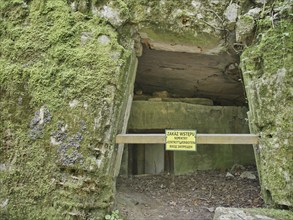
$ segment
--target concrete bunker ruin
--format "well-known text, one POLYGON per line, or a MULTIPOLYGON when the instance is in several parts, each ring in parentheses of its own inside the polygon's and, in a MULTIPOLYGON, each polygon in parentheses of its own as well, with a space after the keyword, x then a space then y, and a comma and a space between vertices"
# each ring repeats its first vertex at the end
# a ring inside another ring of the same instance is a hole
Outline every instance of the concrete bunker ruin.
MULTIPOLYGON (((198 133, 220 133, 224 134, 235 133, 249 133, 247 115, 248 111, 239 63, 239 56, 221 50, 219 46, 207 48, 190 45, 158 41, 148 38, 147 33, 140 33, 142 46, 138 48, 139 54, 132 106, 127 129, 129 133, 164 133, 165 129, 196 129, 198 133)), ((222 169, 231 168, 234 164, 249 165, 256 165, 252 145, 198 145, 197 152, 181 152, 165 151, 164 144, 128 144, 124 148, 120 174, 126 175, 172 173, 176 175, 189 173, 199 170, 222 169)))

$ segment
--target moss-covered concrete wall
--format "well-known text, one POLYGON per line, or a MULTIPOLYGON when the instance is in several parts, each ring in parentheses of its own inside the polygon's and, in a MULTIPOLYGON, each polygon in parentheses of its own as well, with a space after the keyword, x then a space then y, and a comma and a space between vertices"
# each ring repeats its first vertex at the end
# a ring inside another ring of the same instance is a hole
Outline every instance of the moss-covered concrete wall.
POLYGON ((127 43, 131 44, 131 31, 126 31, 124 45, 120 41, 121 35, 113 24, 101 16, 95 16, 82 8, 75 9, 73 3, 61 0, 36 0, 31 1, 14 0, 14 1, 0 1, 0 81, 1 85, 0 94, 1 137, 0 154, 0 219, 102 219, 107 209, 113 202, 113 185, 112 164, 116 155, 114 146, 115 136, 121 129, 125 95, 135 70, 136 57, 127 43))
POLYGON ((292 132, 292 65, 292 18, 292 1, 219 1, 215 0, 151 1, 119 0, 115 1, 79 0, 2 0, 0 4, 0 114, 1 118, 0 167, 0 212, 1 219, 101 219, 107 209, 113 202, 114 179, 112 173, 113 161, 116 154, 113 136, 121 131, 127 90, 135 64, 134 49, 139 56, 141 47, 139 36, 139 31, 146 33, 148 37, 167 42, 193 45, 213 51, 227 50, 232 53, 238 53, 255 38, 254 45, 246 49, 242 57, 244 75, 250 108, 251 130, 262 134, 261 145, 257 148, 259 169, 264 191, 269 190, 275 204, 292 206, 292 140, 290 136, 292 132), (255 24, 258 28, 254 36, 255 24))
MULTIPOLYGON (((122 128, 124 101, 135 61, 132 51, 140 44, 137 29, 159 27, 161 34, 168 30, 178 36, 186 36, 183 41, 194 41, 193 36, 201 36, 209 32, 211 42, 220 41, 222 34, 220 30, 213 34, 214 29, 206 20, 198 25, 196 31, 189 22, 195 23, 197 11, 205 5, 217 5, 221 12, 225 4, 202 1, 195 2, 191 1, 161 1, 159 6, 157 1, 137 1, 127 0, 123 1, 55 0, 15 0, 0 2, 0 43, 1 121, 1 165, 1 182, 0 199, 2 219, 70 219, 74 218, 89 219, 101 219, 107 208, 111 206, 115 181, 112 177, 114 159, 116 155, 114 137, 122 128), (174 8, 178 9, 177 13, 173 13, 174 8), (190 10, 195 12, 190 14, 190 10)), ((220 21, 213 12, 202 11, 202 14, 209 14, 209 19, 215 21, 217 27, 220 21)), ((196 38, 196 42, 207 45, 201 38, 196 38)))
POLYGON ((292 1, 275 1, 275 4, 268 4, 263 6, 263 11, 260 18, 256 20, 256 31, 251 45, 247 47, 241 57, 243 76, 250 110, 248 116, 249 116, 250 128, 253 133, 259 133, 261 137, 259 146, 255 146, 255 151, 262 188, 264 197, 267 203, 272 205, 293 207, 293 100, 293 32, 292 1))

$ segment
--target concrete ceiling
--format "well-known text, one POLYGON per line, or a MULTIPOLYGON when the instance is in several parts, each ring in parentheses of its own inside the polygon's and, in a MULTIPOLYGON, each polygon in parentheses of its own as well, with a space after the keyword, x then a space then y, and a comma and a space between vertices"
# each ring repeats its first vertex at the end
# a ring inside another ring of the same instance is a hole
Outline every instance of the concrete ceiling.
POLYGON ((173 47, 173 51, 159 50, 144 46, 142 55, 139 59, 139 63, 137 72, 135 88, 137 90, 142 90, 143 94, 151 95, 155 92, 162 91, 167 91, 173 97, 200 97, 209 98, 213 100, 215 104, 224 105, 245 105, 245 98, 244 91, 241 80, 241 74, 238 67, 238 56, 232 56, 226 53, 220 53, 215 55, 202 53, 193 53, 187 52, 175 52, 173 47))

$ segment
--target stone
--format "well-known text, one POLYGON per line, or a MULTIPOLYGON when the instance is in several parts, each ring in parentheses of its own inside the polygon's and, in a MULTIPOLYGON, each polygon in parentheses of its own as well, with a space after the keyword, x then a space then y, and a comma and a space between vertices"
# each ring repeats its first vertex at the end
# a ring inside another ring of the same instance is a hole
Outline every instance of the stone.
POLYGON ((257 7, 255 8, 251 9, 245 14, 252 17, 255 19, 259 18, 260 14, 260 13, 262 10, 263 9, 257 7))
POLYGON ((231 169, 231 171, 230 169, 231 173, 235 174, 234 175, 239 173, 240 172, 244 171, 245 169, 246 168, 242 165, 238 164, 234 164, 231 169))
POLYGON ((236 42, 243 43, 243 44, 247 44, 247 42, 248 38, 252 36, 255 26, 255 22, 253 17, 248 15, 244 15, 246 16, 241 16, 239 17, 237 22, 236 23, 236 30, 235 28, 236 34, 236 42))
POLYGON ((75 99, 69 102, 69 104, 70 108, 74 108, 78 106, 79 102, 79 101, 75 99))
POLYGON ((238 4, 234 3, 233 3, 229 5, 226 9, 224 13, 225 18, 227 22, 227 26, 229 30, 233 30, 235 26, 236 22, 239 12, 240 6, 238 4))
POLYGON ((61 143, 62 142, 57 141, 55 137, 50 137, 50 143, 53 145, 60 145, 61 143))
POLYGON ((114 26, 118 26, 122 25, 123 21, 120 17, 120 15, 119 11, 109 6, 105 5, 98 13, 100 16, 106 19, 114 26))
POLYGON ((220 1, 221 0, 210 0, 208 1, 212 7, 212 5, 218 5, 220 1))
POLYGON ((227 172, 226 175, 227 178, 234 178, 234 174, 233 176, 230 172, 227 172))
POLYGON ((256 177, 252 172, 248 171, 244 171, 240 176, 240 178, 245 179, 256 180, 257 178, 256 177))
POLYGON ((117 60, 121 57, 121 53, 119 51, 115 51, 111 53, 111 57, 113 60, 117 60))
POLYGON ((254 3, 259 5, 263 5, 267 3, 269 1, 267 0, 253 0, 254 3))
POLYGON ((216 210, 215 209, 214 207, 207 207, 209 208, 205 208, 210 212, 212 213, 216 210))
POLYGON ((110 39, 107 35, 100 35, 98 38, 98 42, 104 45, 108 45, 109 44, 111 40, 110 39))
POLYGON ((170 95, 167 91, 156 91, 158 92, 154 92, 153 95, 155 97, 163 98, 167 98, 171 96, 170 95))
POLYGON ((88 32, 82 32, 81 35, 80 42, 81 40, 81 45, 85 45, 91 38, 92 40, 93 34, 94 33, 88 32))
POLYGON ((286 35, 293 32, 292 20, 280 19, 273 28, 270 20, 266 20, 271 28, 263 30, 264 25, 257 29, 255 36, 262 36, 254 44, 245 49, 241 56, 241 66, 249 107, 248 117, 250 124, 251 133, 261 134, 260 143, 255 149, 255 156, 257 163, 258 173, 262 189, 262 197, 266 203, 275 206, 285 206, 289 208, 293 208, 292 166, 293 168, 292 151, 293 112, 292 91, 292 76, 293 72, 292 65, 292 59, 293 35, 286 35), (281 42, 284 38, 285 45, 281 42))
POLYGON ((202 3, 194 0, 191 2, 191 5, 195 8, 200 8, 202 4, 200 4, 202 3))
POLYGON ((70 6, 72 11, 75 11, 73 12, 77 11, 77 5, 75 1, 74 1, 72 2, 71 2, 70 6))
POLYGON ((216 207, 215 214, 213 220, 276 220, 275 218, 271 218, 264 215, 255 214, 247 211, 243 209, 233 208, 216 207))
POLYGON ((7 169, 7 168, 6 164, 0 164, 0 171, 6 171, 7 169))
POLYGON ((4 208, 8 205, 9 199, 4 199, 6 200, 1 201, 0 206, 2 208, 4 208))

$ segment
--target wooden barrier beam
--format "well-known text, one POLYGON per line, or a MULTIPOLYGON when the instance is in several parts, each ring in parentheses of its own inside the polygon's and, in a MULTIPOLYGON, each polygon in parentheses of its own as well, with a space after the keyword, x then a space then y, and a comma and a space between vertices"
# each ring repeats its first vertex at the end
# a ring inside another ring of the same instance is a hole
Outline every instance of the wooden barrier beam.
MULTIPOLYGON (((258 144, 259 136, 254 134, 197 134, 197 138, 196 143, 199 144, 258 144)), ((119 144, 165 144, 165 134, 120 134, 116 136, 116 143, 119 144)))

